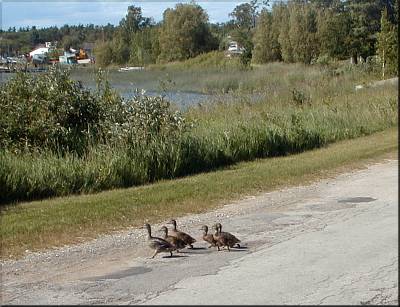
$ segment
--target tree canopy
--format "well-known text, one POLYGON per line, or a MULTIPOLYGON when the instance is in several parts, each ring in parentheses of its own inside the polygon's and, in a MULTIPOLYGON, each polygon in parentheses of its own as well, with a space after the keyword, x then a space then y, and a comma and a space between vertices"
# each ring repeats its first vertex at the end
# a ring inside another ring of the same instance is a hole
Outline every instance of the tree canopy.
POLYGON ((236 40, 245 50, 242 56, 244 62, 262 63, 276 61, 311 63, 321 57, 336 59, 345 59, 351 57, 356 61, 360 55, 364 58, 378 54, 378 60, 384 61, 387 73, 397 73, 398 0, 302 0, 274 1, 270 7, 268 0, 251 0, 236 6, 230 14, 231 20, 223 23, 210 23, 206 11, 199 5, 194 2, 178 4, 164 11, 162 21, 156 24, 151 18, 143 16, 141 7, 133 5, 128 6, 126 14, 116 27, 110 24, 105 26, 85 25, 39 28, 11 28, 6 31, 0 30, 0 55, 9 56, 27 53, 37 45, 47 41, 58 42, 58 48, 79 48, 86 42, 95 42, 96 63, 102 66, 117 64, 145 65, 151 63, 184 60, 212 50, 225 50, 231 40, 236 40))
POLYGON ((174 9, 168 9, 164 12, 162 25, 160 29, 159 41, 161 53, 158 58, 162 61, 168 61, 183 60, 214 49, 218 48, 218 43, 211 33, 208 23, 208 15, 199 5, 192 3, 188 4, 177 4, 174 9))

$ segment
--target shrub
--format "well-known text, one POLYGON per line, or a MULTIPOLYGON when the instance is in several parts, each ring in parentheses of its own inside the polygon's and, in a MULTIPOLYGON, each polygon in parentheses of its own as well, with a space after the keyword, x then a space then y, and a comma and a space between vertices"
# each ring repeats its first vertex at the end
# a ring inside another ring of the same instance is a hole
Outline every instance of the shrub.
POLYGON ((49 73, 43 74, 38 76, 21 72, 8 82, 1 85, 0 96, 0 142, 1 146, 18 150, 25 150, 38 149, 42 147, 48 147, 54 150, 83 152, 91 140, 98 138, 100 132, 97 128, 98 124, 103 120, 102 116, 106 113, 102 109, 103 105, 98 100, 90 91, 82 87, 81 83, 71 80, 67 72, 52 68, 49 73))

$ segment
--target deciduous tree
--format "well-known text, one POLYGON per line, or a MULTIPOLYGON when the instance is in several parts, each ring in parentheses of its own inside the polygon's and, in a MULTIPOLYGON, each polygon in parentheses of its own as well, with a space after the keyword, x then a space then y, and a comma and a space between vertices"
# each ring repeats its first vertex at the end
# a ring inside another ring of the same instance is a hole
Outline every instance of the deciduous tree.
POLYGON ((200 6, 194 3, 188 4, 177 4, 174 9, 167 9, 164 13, 162 26, 160 30, 159 40, 161 52, 159 57, 160 61, 166 61, 183 60, 197 55, 203 52, 209 51, 218 48, 218 42, 212 37, 208 23, 208 15, 200 6))
POLYGON ((263 63, 280 60, 281 58, 280 47, 278 39, 279 32, 275 32, 272 26, 273 22, 273 18, 272 13, 265 9, 264 9, 259 16, 253 40, 254 43, 253 60, 256 63, 263 63))

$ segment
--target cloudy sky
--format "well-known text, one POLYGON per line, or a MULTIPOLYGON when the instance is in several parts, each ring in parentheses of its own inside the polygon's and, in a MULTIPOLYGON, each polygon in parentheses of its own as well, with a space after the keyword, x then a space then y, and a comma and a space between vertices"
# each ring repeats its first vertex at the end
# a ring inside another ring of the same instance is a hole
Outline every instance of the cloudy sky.
MULTIPOLYGON (((7 29, 15 26, 16 28, 30 26, 42 27, 80 24, 87 24, 104 25, 108 23, 117 25, 122 18, 126 15, 127 7, 133 5, 142 7, 142 14, 146 17, 153 17, 155 21, 161 20, 163 11, 169 7, 174 7, 176 3, 185 1, 172 1, 167 0, 161 1, 150 0, 132 1, 95 1, 97 0, 85 1, 70 0, 64 1, 38 1, 2 0, 1 4, 1 25, 2 29, 7 29)), ((230 0, 210 0, 206 1, 195 1, 207 11, 210 22, 223 22, 230 19, 228 15, 237 5, 246 1, 230 0)))

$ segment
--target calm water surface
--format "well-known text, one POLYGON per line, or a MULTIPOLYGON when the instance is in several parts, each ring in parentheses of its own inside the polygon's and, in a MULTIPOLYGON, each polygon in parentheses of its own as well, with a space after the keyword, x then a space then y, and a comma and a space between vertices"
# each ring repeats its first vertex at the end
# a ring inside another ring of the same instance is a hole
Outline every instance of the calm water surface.
MULTIPOLYGON (((187 107, 201 103, 211 103, 219 101, 236 101, 244 98, 253 101, 257 101, 265 98, 265 95, 261 94, 242 94, 238 95, 232 94, 208 94, 200 93, 193 89, 192 91, 168 90, 159 90, 160 84, 159 72, 145 72, 139 71, 135 73, 117 72, 116 71, 108 74, 108 79, 112 87, 125 98, 129 98, 133 96, 136 89, 143 89, 146 91, 146 95, 153 96, 164 95, 166 99, 177 105, 180 109, 186 109, 187 107)), ((71 78, 78 81, 82 81, 83 86, 93 91, 96 87, 95 76, 93 73, 86 71, 77 71, 71 70, 71 78)), ((0 83, 3 83, 15 76, 15 73, 0 73, 0 83)), ((39 75, 41 73, 34 73, 35 75, 39 75)))

